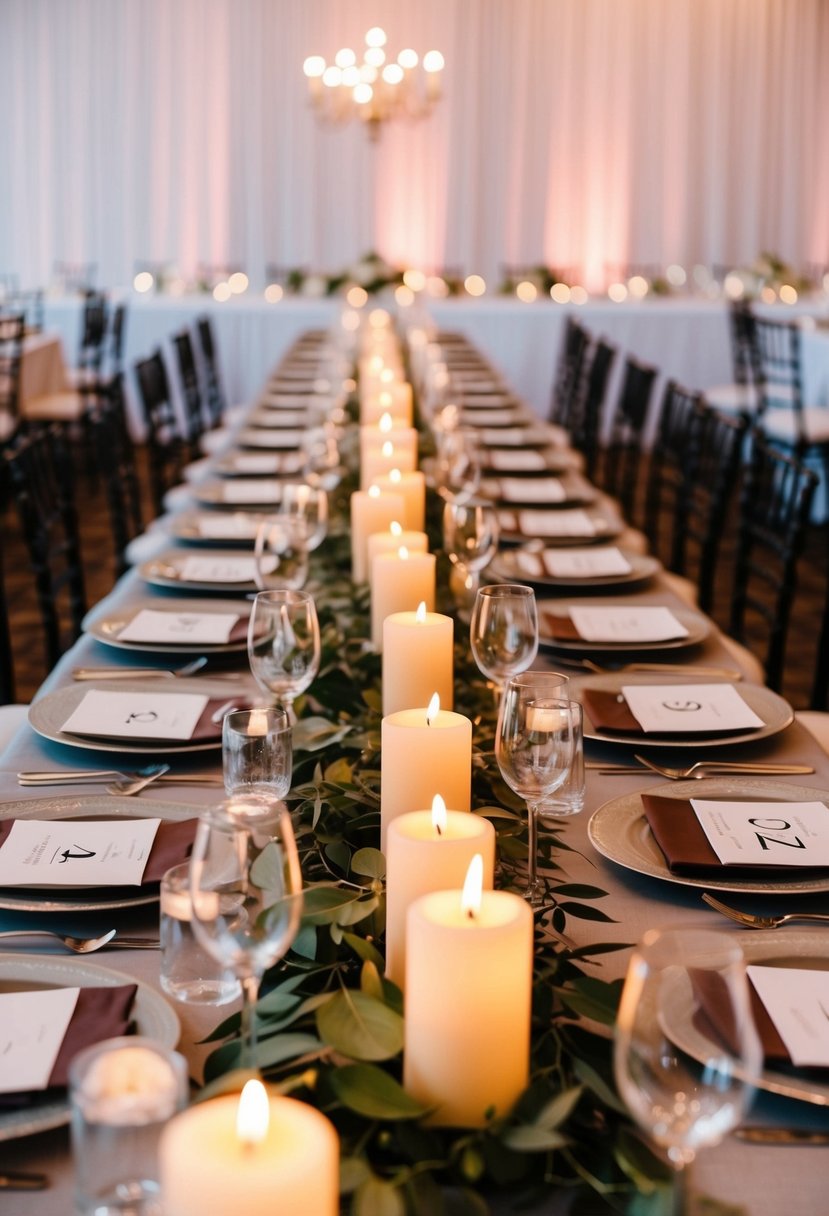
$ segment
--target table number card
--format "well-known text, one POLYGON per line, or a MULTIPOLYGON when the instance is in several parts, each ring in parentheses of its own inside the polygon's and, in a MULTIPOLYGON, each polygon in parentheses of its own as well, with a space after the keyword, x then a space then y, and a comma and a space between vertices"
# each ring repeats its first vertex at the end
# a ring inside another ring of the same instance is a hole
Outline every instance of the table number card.
POLYGON ((819 801, 790 803, 691 799, 691 805, 711 846, 723 865, 829 867, 829 808, 819 801))
POLYGON ((152 609, 141 609, 118 634, 119 640, 140 643, 211 645, 220 645, 229 643, 231 633, 239 618, 239 614, 229 613, 204 613, 168 612, 152 609))
POLYGON ((161 820, 157 819, 106 821, 65 820, 57 821, 16 820, 0 850, 0 887, 67 886, 139 886, 161 820))
POLYGON ((7 1094, 46 1089, 78 1000, 80 989, 76 987, 0 994, 0 1093, 7 1094))
POLYGON ((500 497, 508 501, 529 501, 541 503, 560 503, 565 501, 566 495, 565 487, 559 479, 551 477, 543 480, 537 479, 528 481, 523 479, 504 477, 499 482, 500 497))
POLYGON ((829 1067, 829 971, 770 967, 751 965, 746 968, 748 976, 778 1032, 794 1065, 802 1067, 829 1067))
POLYGON ((631 572, 632 566, 617 547, 608 548, 573 548, 566 550, 544 550, 541 556, 544 568, 547 574, 556 578, 584 578, 617 576, 623 576, 631 572))
MULTIPOLYGON (((256 565, 255 558, 246 556, 221 558, 195 556, 184 559, 178 569, 178 575, 181 580, 189 582, 250 583, 255 581, 256 565)), ((262 562, 270 560, 275 564, 275 559, 266 559, 262 562)))
POLYGON ((197 528, 200 538, 214 540, 254 540, 256 535, 260 521, 258 517, 246 515, 226 515, 218 513, 214 515, 198 517, 197 528))
POLYGON ((126 739, 149 739, 185 741, 191 739, 196 726, 208 703, 208 697, 200 694, 126 692, 94 689, 86 692, 77 707, 64 722, 60 730, 75 734, 126 739))
POLYGON ((688 636, 688 631, 667 607, 612 607, 574 606, 569 609, 569 615, 579 634, 585 641, 615 643, 649 643, 680 639, 688 636))
POLYGON ((567 510, 552 512, 527 510, 519 512, 518 517, 519 528, 523 535, 541 537, 588 537, 597 535, 597 526, 593 519, 583 510, 567 510))
POLYGON ((660 685, 628 685, 622 687, 621 692, 631 712, 645 732, 666 733, 712 733, 760 728, 766 724, 747 704, 737 690, 730 684, 664 684, 660 685))
POLYGON ((230 503, 280 503, 282 495, 282 487, 280 483, 269 479, 252 479, 245 481, 235 481, 223 483, 221 489, 222 501, 230 503))
POLYGON ((544 456, 540 453, 532 450, 524 451, 515 451, 494 449, 489 453, 488 460, 489 466, 497 472, 506 473, 531 472, 541 472, 545 470, 546 464, 544 456))

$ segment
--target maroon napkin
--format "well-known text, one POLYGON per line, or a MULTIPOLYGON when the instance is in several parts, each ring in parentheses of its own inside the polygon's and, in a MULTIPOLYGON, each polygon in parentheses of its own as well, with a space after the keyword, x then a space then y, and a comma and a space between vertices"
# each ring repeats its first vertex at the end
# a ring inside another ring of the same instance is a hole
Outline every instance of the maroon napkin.
POLYGON ((575 624, 570 617, 543 611, 542 618, 546 627, 546 635, 555 639, 568 640, 580 640, 581 636, 575 624))
MULTIPOLYGON (((581 696, 582 702, 592 725, 597 730, 612 734, 628 734, 640 737, 644 740, 648 738, 660 739, 681 736, 688 737, 689 732, 644 732, 620 693, 598 689, 583 689, 581 696)), ((747 731, 742 727, 711 731, 710 736, 725 737, 731 734, 743 735, 747 731)), ((701 745, 710 734, 699 735, 701 745)))
MULTIPOLYGON (((194 841, 198 820, 194 818, 182 821, 165 821, 160 823, 144 870, 141 886, 150 886, 159 883, 164 873, 170 868, 188 860, 194 841)), ((11 830, 14 819, 0 820, 0 846, 1 848, 11 830)), ((146 818, 153 817, 149 809, 146 818)))
MULTIPOLYGON (((731 1003, 728 999, 724 979, 715 973, 700 971, 691 971, 690 976, 701 1010, 694 1019, 704 1032, 718 1034, 731 1051, 736 1049, 737 1039, 731 1003)), ((766 1059, 791 1064, 791 1059, 785 1045, 764 1005, 753 986, 749 981, 749 993, 752 1014, 766 1059)), ((786 975, 781 968, 781 979, 786 975)))

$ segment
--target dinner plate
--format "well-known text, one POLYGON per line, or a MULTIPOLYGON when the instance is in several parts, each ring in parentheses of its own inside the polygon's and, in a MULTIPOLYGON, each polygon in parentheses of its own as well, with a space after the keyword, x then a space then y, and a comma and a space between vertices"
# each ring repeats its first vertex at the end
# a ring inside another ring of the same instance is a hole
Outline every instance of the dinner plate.
MULTIPOLYGON (((132 1012, 137 1033, 173 1049, 179 1040, 180 1024, 174 1011, 164 998, 147 985, 124 973, 111 970, 79 958, 47 958, 6 954, 0 956, 0 991, 6 992, 59 987, 114 987, 134 983, 138 985, 132 1012)), ((71 1117, 68 1095, 44 1094, 42 1098, 25 1107, 14 1110, 0 1110, 0 1141, 7 1141, 66 1125, 71 1117)))
POLYGON ((248 426, 258 430, 292 430, 305 427, 309 421, 309 414, 307 410, 268 409, 260 409, 249 416, 247 420, 248 426))
POLYGON ((218 476, 226 478, 273 477, 282 477, 299 476, 303 471, 306 461, 305 454, 299 451, 281 453, 277 452, 257 454, 249 453, 231 453, 212 462, 212 469, 218 476))
POLYGON ((630 566, 630 571, 624 574, 581 577, 558 578, 537 571, 542 570, 540 553, 523 547, 500 552, 490 563, 489 571, 497 577, 512 581, 523 581, 534 587, 590 590, 621 585, 627 588, 643 583, 654 576, 662 567, 658 559, 650 555, 644 555, 625 549, 619 549, 630 566))
POLYGON ((481 461, 487 476, 516 478, 521 477, 533 478, 545 473, 555 475, 580 467, 580 457, 570 449, 554 447, 528 452, 513 447, 504 449, 484 448, 481 452, 481 461), (536 467, 527 467, 526 458, 529 454, 536 459, 536 467))
POLYGON ((168 529, 171 535, 175 538, 193 545, 253 548, 259 524, 267 517, 263 514, 244 511, 231 512, 198 511, 188 510, 175 515, 169 520, 168 529), (214 536, 206 534, 204 530, 216 529, 227 530, 232 524, 237 534, 214 536))
POLYGON ((191 492, 198 502, 208 506, 236 510, 260 509, 266 507, 276 510, 281 502, 283 488, 282 483, 272 478, 257 478, 209 480, 195 484, 191 492))
POLYGON ((128 650, 169 654, 189 654, 239 652, 247 650, 246 637, 232 642, 210 644, 198 643, 172 645, 163 643, 120 641, 118 635, 139 612, 146 609, 163 612, 191 614, 228 613, 243 615, 238 601, 214 599, 200 602, 195 606, 192 599, 165 598, 143 599, 125 606, 120 610, 98 615, 88 614, 81 625, 84 631, 105 644, 128 650))
POLYGON ((482 448, 494 447, 527 448, 545 448, 555 441, 556 432, 545 426, 519 421, 508 427, 490 429, 490 424, 485 422, 477 436, 478 445, 482 448))
MULTIPOLYGON (((738 941, 747 963, 774 966, 781 969, 796 968, 826 971, 828 966, 826 931, 784 928, 771 934, 746 932, 739 933, 738 941)), ((670 976, 660 1020, 664 1030, 673 1043, 695 1059, 704 1061, 711 1054, 706 1049, 707 1039, 694 1024, 687 976, 670 976)), ((820 1106, 829 1106, 829 1082, 825 1081, 826 1070, 816 1070, 815 1076, 809 1076, 806 1070, 783 1071, 775 1061, 763 1068, 758 1083, 760 1088, 769 1092, 820 1106)))
MULTIPOLYGON (((689 608, 671 606, 670 611, 680 625, 687 630, 687 636, 657 641, 616 642, 610 641, 589 641, 582 638, 558 639, 547 633, 546 614, 563 617, 567 617, 570 608, 599 607, 624 609, 625 605, 616 599, 592 597, 588 606, 583 601, 551 600, 538 599, 539 644, 553 650, 582 652, 635 653, 689 648, 702 642, 710 632, 711 624, 704 615, 689 608)), ((654 607, 658 605, 642 605, 642 607, 654 607)))
MULTIPOLYGON (((592 815, 588 825, 588 836, 593 847, 607 859, 633 872, 679 885, 708 890, 749 894, 791 895, 829 891, 829 871, 822 877, 752 878, 741 878, 736 870, 730 873, 723 866, 723 877, 676 874, 671 872, 647 822, 639 792, 630 791, 605 803, 592 815)), ((829 791, 812 789, 761 778, 740 777, 691 779, 648 788, 647 793, 684 801, 693 798, 728 800, 795 801, 820 801, 829 804, 829 791)), ((743 933, 741 941, 751 937, 751 933, 743 933)), ((824 956, 829 938, 824 938, 824 956)))
POLYGON ((301 447, 304 432, 299 430, 278 430, 244 429, 238 437, 238 443, 241 448, 252 449, 295 450, 301 447))
MULTIPOLYGON (((131 819, 152 817, 167 820, 192 819, 203 811, 203 807, 176 803, 157 802, 138 804, 135 798, 121 795, 95 795, 82 794, 22 799, 3 803, 3 818, 22 819, 62 820, 78 818, 131 819)), ((77 913, 129 908, 158 903, 159 892, 134 890, 117 896, 112 894, 112 888, 84 889, 62 887, 29 889, 0 887, 0 910, 36 913, 77 913)))
POLYGON ((481 482, 479 493, 483 496, 489 498, 501 507, 528 507, 546 509, 558 509, 584 505, 595 502, 598 492, 582 476, 566 471, 558 475, 549 470, 545 474, 513 476, 509 474, 501 474, 495 477, 487 476, 481 482), (545 489, 551 481, 559 482, 564 496, 557 501, 545 496, 545 489), (509 499, 502 496, 502 483, 505 479, 513 483, 513 493, 509 499))
MULTIPOLYGON (((657 738, 645 733, 633 735, 599 731, 591 724, 586 708, 584 716, 584 736, 597 741, 621 744, 641 750, 654 748, 681 749, 706 749, 731 746, 752 742, 775 735, 789 726, 794 719, 794 713, 790 705, 780 696, 764 686, 742 682, 738 690, 744 701, 764 722, 764 727, 739 731, 731 734, 674 736, 657 738)), ((622 686, 636 684, 697 684, 730 682, 712 677, 684 676, 679 667, 676 672, 666 673, 611 673, 572 679, 570 685, 574 696, 580 700, 582 689, 590 688, 620 694, 622 686)))
MULTIPOLYGON (((135 681, 114 679, 99 682, 89 681, 65 687, 39 697, 29 708, 28 718, 30 726, 42 737, 65 745, 88 750, 118 753, 126 755, 143 755, 180 754, 221 749, 221 737, 197 742, 185 740, 180 742, 166 741, 109 739, 77 735, 61 731, 62 724, 79 705, 86 691, 136 691, 135 681)), ((184 687, 185 681, 165 681, 166 686, 175 682, 177 692, 192 691, 184 687)))
MULTIPOLYGON (((578 533, 550 536, 532 537, 518 530, 518 510, 511 508, 498 508, 498 516, 501 527, 500 537, 503 542, 511 544, 525 544, 529 541, 537 539, 549 547, 570 546, 584 546, 602 543, 620 536, 625 529, 625 525, 619 517, 608 513, 603 507, 588 504, 581 508, 563 508, 583 511, 592 522, 595 531, 593 535, 585 535, 578 533)), ((562 506, 554 507, 522 508, 522 509, 542 512, 552 517, 562 515, 562 506)))
MULTIPOLYGON (((183 572, 186 562, 193 560, 193 554, 176 549, 171 549, 144 563, 139 568, 139 574, 151 585, 197 591, 225 594, 231 592, 247 593, 259 590, 253 579, 241 581, 195 580, 183 578, 183 572)), ((241 555, 238 549, 224 550, 214 549, 211 553, 209 559, 218 562, 225 560, 237 561, 246 560, 253 563, 254 558, 241 555)))

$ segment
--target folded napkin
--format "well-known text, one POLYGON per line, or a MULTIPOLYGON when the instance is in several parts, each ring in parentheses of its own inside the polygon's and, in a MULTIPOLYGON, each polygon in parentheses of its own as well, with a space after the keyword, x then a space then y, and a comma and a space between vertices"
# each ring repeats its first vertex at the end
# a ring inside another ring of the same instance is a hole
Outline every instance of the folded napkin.
MULTIPOLYGON (((689 732, 644 732, 620 693, 596 689, 584 689, 580 695, 591 724, 596 730, 610 734, 625 734, 654 739, 681 737, 689 732)), ((726 737, 730 734, 746 734, 746 727, 739 727, 710 732, 711 736, 726 737)), ((705 736, 696 735, 698 739, 708 737, 707 731, 705 736)), ((568 635, 559 633, 562 638, 568 635)))
POLYGON ((64 1088, 68 1083, 68 1071, 74 1057, 85 1048, 109 1038, 126 1035, 131 1029, 131 1013, 137 991, 137 983, 114 987, 96 988, 90 987, 80 988, 76 1005, 45 1090, 40 1090, 0 1095, 0 1107, 5 1110, 26 1107, 48 1095, 50 1090, 64 1088))
POLYGON ((546 635, 554 639, 567 640, 581 640, 581 635, 569 615, 562 615, 549 612, 542 612, 542 618, 546 627, 546 635))
MULTIPOLYGON (((737 1039, 731 1003, 728 997, 724 979, 715 973, 699 971, 690 972, 694 989, 701 1008, 695 1019, 699 1027, 706 1033, 717 1032, 726 1045, 735 1051, 737 1039)), ((749 994, 752 1013, 766 1060, 783 1062, 791 1064, 789 1053, 775 1025, 755 989, 749 981, 749 994)))
MULTIPOLYGON (((188 860, 192 849, 199 820, 194 818, 181 821, 164 821, 159 824, 144 870, 141 887, 149 887, 159 883, 167 870, 188 860)), ((0 849, 8 836, 14 823, 14 819, 0 820, 0 849)), ((148 810, 147 818, 153 817, 148 810)))

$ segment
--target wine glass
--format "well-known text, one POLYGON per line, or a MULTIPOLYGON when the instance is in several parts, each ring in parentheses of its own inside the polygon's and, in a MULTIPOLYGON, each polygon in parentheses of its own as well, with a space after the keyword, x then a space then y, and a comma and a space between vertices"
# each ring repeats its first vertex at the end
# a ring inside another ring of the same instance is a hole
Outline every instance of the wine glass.
POLYGON ((296 934, 302 909, 302 876, 290 815, 284 803, 258 793, 235 797, 208 813, 198 825, 190 863, 190 887, 194 934, 208 953, 238 976, 243 990, 241 1066, 257 1067, 255 1007, 263 974, 286 952, 296 934))
POLYGON ((337 438, 334 430, 330 427, 311 428, 303 438, 303 449, 305 453, 305 462, 303 474, 309 485, 316 486, 330 492, 337 488, 344 474, 337 438))
POLYGON ((524 896, 534 907, 543 903, 544 885, 538 878, 537 857, 538 806, 567 780, 574 757, 577 720, 572 711, 571 702, 561 697, 568 678, 557 673, 526 671, 509 679, 503 691, 496 730, 495 753, 501 775, 511 789, 528 803, 528 881, 524 896))
POLYGON ((752 1016, 742 951, 732 937, 717 931, 689 929, 648 930, 630 960, 616 1024, 614 1058, 617 1087, 635 1120, 666 1153, 675 1171, 674 1216, 686 1211, 689 1168, 700 1148, 718 1143, 741 1120, 749 1104, 762 1067, 762 1050, 752 1016))
POLYGON ((480 670, 495 686, 497 695, 507 679, 530 667, 538 652, 538 623, 535 597, 533 589, 522 584, 505 583, 488 585, 478 589, 471 619, 470 638, 473 655, 480 670))
POLYGON ((481 467, 474 433, 467 429, 457 428, 438 431, 436 437, 437 450, 434 465, 435 488, 446 501, 466 502, 474 496, 480 487, 481 467))
POLYGON ((248 654, 252 674, 263 691, 271 693, 283 704, 293 721, 293 701, 310 686, 317 673, 320 661, 320 633, 315 603, 312 596, 302 591, 284 589, 258 593, 254 601, 248 628, 248 654))
POLYGON ((444 546, 453 568, 450 573, 450 586, 459 607, 468 608, 473 601, 480 581, 480 573, 496 553, 498 544, 499 530, 496 513, 490 504, 473 500, 463 503, 454 500, 445 502, 443 516, 443 530, 444 546))
POLYGON ((309 565, 308 523, 303 517, 292 514, 281 514, 263 519, 257 530, 254 546, 254 580, 259 591, 274 589, 300 590, 307 580, 309 565))
POLYGON ((326 536, 328 527, 328 495, 324 488, 307 484, 289 483, 283 485, 280 509, 280 514, 304 523, 306 531, 306 548, 309 552, 318 548, 326 536))

